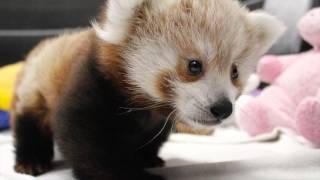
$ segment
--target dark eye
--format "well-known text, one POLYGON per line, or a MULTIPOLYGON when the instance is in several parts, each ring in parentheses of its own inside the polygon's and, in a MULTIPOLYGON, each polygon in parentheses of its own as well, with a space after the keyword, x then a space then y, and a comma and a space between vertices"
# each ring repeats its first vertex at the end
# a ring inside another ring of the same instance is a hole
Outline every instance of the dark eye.
POLYGON ((202 65, 200 61, 196 60, 190 60, 189 63, 188 67, 190 74, 195 76, 201 74, 202 72, 202 65))
POLYGON ((239 77, 238 66, 235 64, 233 64, 231 70, 231 79, 233 80, 237 80, 239 77))

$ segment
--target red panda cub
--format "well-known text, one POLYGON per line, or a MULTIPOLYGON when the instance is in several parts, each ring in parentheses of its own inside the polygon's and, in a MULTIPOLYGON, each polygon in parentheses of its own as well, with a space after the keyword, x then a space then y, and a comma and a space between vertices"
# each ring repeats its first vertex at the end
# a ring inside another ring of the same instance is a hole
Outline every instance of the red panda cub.
POLYGON ((71 166, 75 177, 82 180, 120 180, 135 179, 144 180, 161 179, 163 178, 149 173, 143 169, 165 164, 157 155, 162 143, 166 140, 175 120, 179 119, 195 128, 212 127, 232 117, 234 103, 249 75, 254 69, 257 61, 279 37, 284 29, 283 25, 273 17, 263 12, 250 12, 234 0, 108 0, 98 22, 93 23, 93 27, 79 32, 65 34, 59 37, 43 41, 27 56, 25 65, 16 87, 15 96, 11 114, 14 131, 16 160, 15 168, 17 172, 37 175, 49 170, 53 156, 54 138, 67 164, 71 166))

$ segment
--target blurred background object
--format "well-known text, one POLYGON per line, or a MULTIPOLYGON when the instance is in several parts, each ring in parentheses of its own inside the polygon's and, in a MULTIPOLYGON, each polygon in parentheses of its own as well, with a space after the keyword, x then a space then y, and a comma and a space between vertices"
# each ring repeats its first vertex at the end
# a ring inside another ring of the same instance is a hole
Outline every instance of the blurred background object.
POLYGON ((241 2, 245 5, 249 7, 250 11, 251 10, 259 9, 263 7, 264 3, 265 0, 240 0, 240 2, 241 2))
POLYGON ((30 0, 26 1, 20 0, 5 0, 0 2, 0 66, 11 63, 23 59, 30 49, 43 38, 56 35, 62 33, 67 28, 74 28, 88 26, 90 22, 100 10, 100 6, 104 4, 105 0, 30 0))
MULTIPOLYGON (((30 0, 26 1, 20 0, 7 0, 5 1, 0 1, 0 66, 22 60, 31 48, 42 39, 48 37, 57 35, 63 33, 66 29, 70 29, 89 26, 91 20, 97 15, 100 10, 100 8, 105 2, 105 0, 30 0)), ((263 0, 246 0, 248 1, 241 0, 246 3, 253 9, 262 7, 263 0)))
MULTIPOLYGON (((82 27, 89 26, 90 22, 98 13, 105 0, 30 0, 26 1, 18 0, 8 0, 6 1, 0 1, 0 66, 22 60, 31 48, 42 39, 48 37, 60 34, 67 30, 82 27)), ((285 54, 297 52, 308 49, 308 45, 302 41, 297 32, 295 27, 297 19, 309 9, 314 6, 319 6, 320 0, 294 0, 294 4, 292 0, 240 0, 243 4, 248 6, 252 10, 263 8, 269 12, 277 16, 286 23, 288 27, 288 32, 270 52, 278 54, 285 54)))
POLYGON ((265 10, 274 15, 284 22, 287 27, 287 31, 278 42, 278 43, 273 46, 270 51, 273 54, 286 54, 297 53, 312 48, 308 44, 303 41, 297 28, 297 23, 303 15, 313 7, 317 5, 320 1, 308 0, 294 0, 294 4, 292 0, 266 0, 264 6, 264 10, 265 10))

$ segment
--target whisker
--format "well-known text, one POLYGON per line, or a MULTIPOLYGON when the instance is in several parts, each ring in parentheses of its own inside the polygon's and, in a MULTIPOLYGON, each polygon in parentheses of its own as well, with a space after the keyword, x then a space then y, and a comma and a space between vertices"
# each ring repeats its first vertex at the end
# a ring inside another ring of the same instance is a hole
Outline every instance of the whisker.
POLYGON ((162 107, 168 104, 156 104, 154 105, 148 106, 136 108, 124 107, 120 107, 121 109, 130 110, 136 111, 143 110, 147 110, 159 107, 162 107))
POLYGON ((172 122, 172 124, 171 128, 170 133, 173 133, 173 128, 175 127, 178 117, 175 113, 175 116, 172 122))
POLYGON ((136 149, 139 150, 145 147, 151 143, 158 137, 159 137, 161 133, 162 133, 165 128, 167 124, 170 119, 171 115, 175 113, 176 111, 177 110, 173 110, 167 117, 167 118, 163 126, 157 134, 147 142, 141 146, 136 149))
POLYGON ((132 112, 136 111, 149 110, 150 110, 166 106, 169 104, 162 102, 160 103, 156 103, 152 105, 148 106, 135 108, 127 107, 120 107, 120 109, 128 110, 125 112, 119 113, 119 115, 121 115, 132 112))

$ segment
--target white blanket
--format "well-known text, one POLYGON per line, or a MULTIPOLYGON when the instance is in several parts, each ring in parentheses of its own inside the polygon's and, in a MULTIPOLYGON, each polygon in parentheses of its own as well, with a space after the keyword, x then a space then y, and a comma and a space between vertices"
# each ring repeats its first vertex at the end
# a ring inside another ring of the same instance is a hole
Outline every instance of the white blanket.
MULTIPOLYGON (((320 150, 314 149, 305 145, 302 145, 292 138, 286 135, 279 133, 274 133, 267 136, 251 139, 240 133, 237 129, 231 128, 217 129, 213 136, 200 136, 177 134, 173 134, 168 142, 163 147, 160 153, 161 157, 166 160, 167 167, 151 170, 152 172, 164 175, 169 180, 218 180, 222 179, 227 180, 239 180, 243 179, 248 180, 270 179, 275 180, 293 180, 297 179, 306 180, 320 180, 320 150)), ((38 177, 34 177, 18 174, 13 171, 14 158, 12 142, 12 138, 9 132, 0 134, 0 180, 32 180, 36 179, 43 180, 71 180, 73 179, 69 168, 64 166, 60 158, 58 156, 55 161, 55 169, 48 173, 38 177)))

